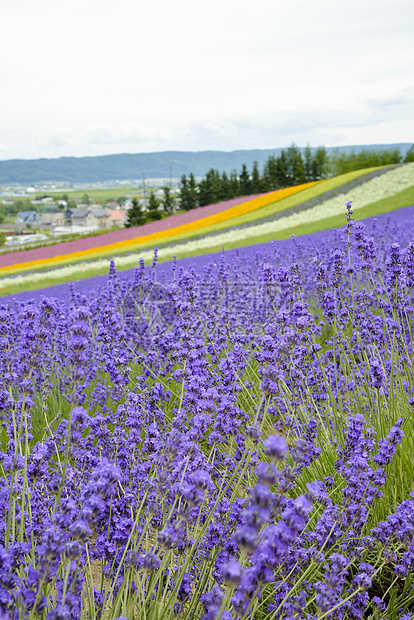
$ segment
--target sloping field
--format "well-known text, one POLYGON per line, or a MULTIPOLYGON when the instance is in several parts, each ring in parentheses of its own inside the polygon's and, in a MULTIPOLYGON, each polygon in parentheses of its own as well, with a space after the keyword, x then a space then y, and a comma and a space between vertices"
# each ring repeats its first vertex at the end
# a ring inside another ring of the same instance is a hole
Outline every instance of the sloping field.
POLYGON ((192 231, 210 226, 223 221, 230 221, 234 218, 259 209, 267 204, 271 204, 322 182, 313 182, 272 192, 242 201, 238 204, 222 209, 209 209, 216 212, 206 217, 200 217, 200 213, 205 214, 204 208, 195 210, 199 213, 180 214, 160 222, 156 222, 134 229, 126 229, 98 237, 93 237, 56 245, 6 255, 0 259, 0 269, 4 271, 25 268, 31 268, 58 262, 73 258, 84 259, 94 255, 101 251, 110 251, 114 253, 148 242, 153 242, 174 235, 186 235, 192 231), (179 218, 182 223, 174 226, 168 222, 174 218, 179 218), (102 241, 103 237, 107 238, 102 241))
POLYGON ((293 207, 299 203, 303 204, 312 200, 322 199, 343 185, 361 182, 369 176, 385 173, 390 167, 381 167, 352 172, 321 183, 313 183, 259 195, 235 199, 196 209, 187 213, 176 214, 161 221, 149 223, 137 228, 124 229, 95 237, 91 237, 44 247, 11 252, 0 256, 0 271, 14 273, 19 272, 27 268, 39 268, 44 261, 57 263, 56 258, 60 257, 62 264, 67 264, 67 259, 82 258, 93 249, 96 257, 103 256, 116 250, 116 254, 152 245, 154 241, 165 238, 173 242, 211 232, 265 218, 293 207), (298 202, 297 191, 301 192, 298 202), (128 241, 134 241, 133 247, 128 241))
MULTIPOLYGON (((188 231, 175 234, 178 228, 170 229, 170 236, 162 232, 151 235, 149 239, 141 238, 128 241, 121 246, 114 244, 83 253, 78 253, 63 257, 56 257, 55 261, 45 260, 1 269, 0 294, 15 293, 28 288, 35 289, 61 282, 98 275, 107 272, 109 258, 115 258, 118 270, 128 269, 138 264, 140 257, 146 261, 151 260, 155 243, 159 247, 158 260, 169 260, 175 255, 182 257, 217 251, 223 247, 230 248, 254 244, 273 239, 283 239, 293 234, 298 235, 342 225, 346 202, 352 199, 356 219, 367 217, 409 205, 414 203, 414 164, 407 164, 402 166, 359 172, 359 179, 356 173, 347 174, 298 192, 294 195, 283 197, 279 191, 279 200, 261 207, 256 207, 262 197, 234 206, 215 215, 190 223, 188 231), (221 216, 227 217, 224 230, 213 225, 205 226, 201 225, 221 216), (256 219, 250 222, 242 219, 253 215, 256 219), (230 219, 230 213, 237 216, 230 219)), ((263 197, 269 200, 269 194, 263 197)))
POLYGON ((66 265, 66 258, 82 257, 94 249, 96 257, 115 250, 120 253, 125 250, 131 251, 131 244, 125 242, 133 240, 137 248, 152 244, 156 240, 164 237, 174 241, 198 236, 203 228, 203 234, 265 218, 293 207, 298 204, 296 193, 301 191, 301 204, 317 199, 323 199, 343 185, 361 182, 370 175, 384 174, 391 167, 382 167, 351 172, 320 183, 312 183, 273 192, 235 199, 200 208, 184 213, 176 214, 163 220, 146 224, 140 227, 119 230, 95 237, 88 237, 74 241, 60 243, 39 248, 11 252, 0 256, 0 270, 15 272, 27 267, 39 267, 42 263, 37 261, 49 261, 60 256, 66 265), (19 264, 18 270, 13 268, 19 264))
POLYGON ((217 214, 248 201, 267 194, 260 194, 254 196, 237 198, 200 208, 184 213, 175 214, 163 220, 149 223, 139 227, 125 228, 95 237, 91 236, 74 241, 63 242, 43 247, 12 252, 0 255, 0 268, 36 260, 53 258, 60 255, 65 255, 75 252, 98 248, 115 243, 133 239, 139 236, 144 236, 194 222, 201 218, 217 214))

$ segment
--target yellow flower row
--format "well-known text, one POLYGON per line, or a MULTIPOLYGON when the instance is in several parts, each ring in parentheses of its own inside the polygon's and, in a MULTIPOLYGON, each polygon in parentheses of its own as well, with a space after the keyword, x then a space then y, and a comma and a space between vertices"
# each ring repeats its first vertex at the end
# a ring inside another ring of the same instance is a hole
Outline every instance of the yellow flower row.
POLYGON ((116 242, 96 248, 65 254, 45 259, 39 259, 17 264, 13 266, 0 267, 0 271, 17 271, 76 258, 89 258, 93 255, 99 256, 102 252, 114 251, 154 241, 157 241, 178 235, 184 235, 212 225, 224 222, 256 210, 308 188, 321 181, 317 181, 283 189, 268 193, 264 195, 247 201, 220 212, 174 228, 157 232, 127 240, 116 242))

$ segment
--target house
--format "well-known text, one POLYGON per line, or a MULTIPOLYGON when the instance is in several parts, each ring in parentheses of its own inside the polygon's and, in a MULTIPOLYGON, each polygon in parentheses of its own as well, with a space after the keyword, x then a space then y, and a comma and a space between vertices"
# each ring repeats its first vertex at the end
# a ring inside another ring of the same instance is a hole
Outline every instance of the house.
POLYGON ((100 204, 96 204, 90 205, 89 210, 97 220, 99 228, 111 228, 110 216, 109 211, 101 206, 100 204))
POLYGON ((110 215, 110 221, 112 226, 115 226, 124 227, 127 219, 127 210, 125 209, 107 209, 110 215))
POLYGON ((17 224, 32 225, 42 225, 42 219, 40 215, 35 211, 30 210, 28 211, 23 211, 19 212, 16 216, 15 223, 17 224))
POLYGON ((100 204, 98 209, 97 205, 95 208, 88 207, 68 209, 65 214, 67 224, 73 226, 82 226, 101 228, 108 228, 111 226, 109 212, 105 209, 103 209, 100 204))
POLYGON ((44 224, 49 226, 63 226, 65 222, 65 217, 63 212, 58 209, 49 208, 43 210, 41 217, 44 224))

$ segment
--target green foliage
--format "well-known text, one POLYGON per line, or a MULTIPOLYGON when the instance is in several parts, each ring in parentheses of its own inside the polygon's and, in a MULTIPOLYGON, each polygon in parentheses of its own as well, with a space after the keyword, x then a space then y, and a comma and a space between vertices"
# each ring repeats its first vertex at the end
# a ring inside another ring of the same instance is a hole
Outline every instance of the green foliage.
POLYGON ((311 147, 308 143, 304 150, 303 157, 303 163, 305 178, 309 180, 312 176, 313 170, 313 159, 311 147))
POLYGON ((145 223, 145 215, 143 211, 142 206, 137 198, 132 198, 132 207, 128 210, 127 218, 126 227, 130 227, 139 226, 145 223))
MULTIPOLYGON (((367 149, 357 152, 336 151, 329 157, 324 145, 313 150, 308 144, 304 150, 292 143, 287 149, 283 149, 278 156, 270 155, 264 164, 262 173, 260 173, 258 161, 254 162, 251 175, 248 170, 246 164, 242 164, 240 175, 233 169, 228 178, 226 172, 220 173, 214 169, 210 169, 197 185, 194 179, 194 175, 190 174, 188 182, 184 174, 181 180, 180 195, 180 207, 186 211, 198 205, 203 206, 217 203, 223 200, 229 200, 238 196, 248 196, 254 194, 273 191, 284 188, 322 180, 332 176, 336 176, 361 169, 402 163, 402 157, 399 149, 367 149)), ((414 161, 414 145, 408 152, 404 161, 414 161)))
POLYGON ((29 199, 16 199, 12 205, 6 205, 7 213, 12 216, 15 215, 21 211, 29 210, 33 210, 33 205, 31 203, 29 199))
POLYGON ((322 146, 317 148, 312 160, 311 175, 307 177, 307 181, 316 181, 324 179, 328 176, 329 165, 329 161, 326 149, 322 146))
POLYGON ((225 171, 223 171, 221 178, 221 199, 224 201, 231 199, 232 193, 231 195, 230 181, 229 177, 225 171))
POLYGON ((197 207, 198 205, 198 193, 197 184, 193 173, 190 173, 189 177, 188 186, 188 191, 189 209, 193 209, 197 207))
POLYGON ((188 182, 186 175, 184 174, 181 178, 179 198, 179 205, 182 210, 186 211, 191 210, 189 193, 188 182))
MULTIPOLYGON (((192 171, 196 177, 202 178, 212 166, 218 171, 235 169, 240 170, 243 162, 250 166, 256 159, 262 168, 269 155, 275 155, 275 148, 270 149, 254 149, 235 151, 231 153, 218 151, 146 153, 138 154, 124 154, 84 157, 64 157, 52 159, 18 160, 10 160, 0 161, 0 184, 17 183, 31 184, 47 180, 62 181, 69 185, 74 184, 121 179, 135 179, 138 171, 151 171, 151 178, 166 178, 170 167, 177 172, 177 176, 183 172, 192 171)), ((106 198, 113 193, 113 189, 100 189, 88 190, 90 196, 106 198)), ((128 186, 125 182, 125 187, 119 188, 118 192, 124 192, 131 196, 139 194, 138 187, 128 186)), ((81 197, 85 190, 70 191, 71 196, 81 197)), ((406 144, 401 144, 401 148, 406 148, 406 144)), ((66 190, 62 189, 57 195, 66 190)))
POLYGON ((353 150, 348 153, 338 150, 333 152, 329 157, 328 163, 329 175, 335 176, 356 170, 372 167, 389 165, 401 163, 403 159, 399 148, 393 149, 367 149, 356 152, 353 150))
POLYGON ((404 161, 405 163, 412 162, 414 161, 414 143, 407 152, 404 161))
POLYGON ((173 195, 172 195, 170 187, 166 185, 166 186, 163 187, 163 197, 161 201, 163 211, 167 216, 173 214, 175 209, 175 200, 173 195))
MULTIPOLYGON (((222 178, 217 170, 211 169, 207 173, 204 179, 201 180, 198 185, 199 195, 199 206, 203 206, 220 202, 223 198, 223 183, 222 178)), ((228 187, 226 193, 228 193, 228 187)))
POLYGON ((300 149, 294 144, 293 144, 286 150, 287 170, 288 186, 293 185, 298 185, 302 184, 306 182, 306 178, 303 159, 300 149))
POLYGON ((160 206, 160 202, 155 196, 154 192, 151 190, 149 198, 147 209, 147 215, 149 220, 152 221, 160 220, 162 216, 161 212, 159 208, 160 206))
POLYGON ((229 198, 234 198, 234 197, 239 195, 239 182, 236 170, 232 170, 230 174, 229 181, 229 198))
POLYGON ((6 234, 2 232, 0 232, 0 247, 3 247, 5 245, 6 241, 6 234))
POLYGON ((247 196, 251 194, 251 188, 250 177, 249 173, 245 164, 243 164, 241 173, 239 177, 239 194, 242 196, 247 196))
POLYGON ((261 181, 259 169, 257 160, 253 164, 251 179, 251 190, 252 194, 257 194, 261 192, 261 181))

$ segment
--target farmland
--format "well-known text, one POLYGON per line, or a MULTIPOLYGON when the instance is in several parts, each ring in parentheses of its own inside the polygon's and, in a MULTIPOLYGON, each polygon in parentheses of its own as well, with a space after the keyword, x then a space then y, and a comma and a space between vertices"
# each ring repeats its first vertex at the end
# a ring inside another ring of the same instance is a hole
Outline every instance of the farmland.
POLYGON ((412 207, 357 223, 348 202, 340 229, 159 265, 157 253, 123 277, 111 261, 109 276, 100 282, 89 279, 45 297, 44 291, 30 292, 0 306, 2 443, 0 523, 2 530, 0 601, 7 618, 169 620, 316 618, 409 619, 414 610, 413 582, 414 508, 413 489, 414 393, 412 339, 414 271, 414 227, 412 207))
POLYGON ((355 171, 321 182, 293 187, 250 198, 241 198, 174 215, 161 221, 92 238, 0 256, 0 290, 2 294, 16 293, 28 287, 36 289, 67 281, 106 273, 108 259, 116 259, 117 269, 124 270, 138 264, 140 258, 151 261, 152 249, 156 243, 159 249, 159 260, 170 260, 176 254, 179 258, 217 251, 224 247, 228 249, 269 240, 287 238, 293 234, 300 235, 341 225, 344 204, 350 197, 355 196, 355 218, 360 219, 413 204, 414 178, 413 163, 355 171))

